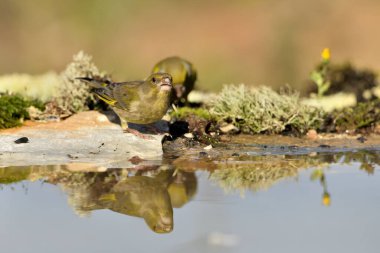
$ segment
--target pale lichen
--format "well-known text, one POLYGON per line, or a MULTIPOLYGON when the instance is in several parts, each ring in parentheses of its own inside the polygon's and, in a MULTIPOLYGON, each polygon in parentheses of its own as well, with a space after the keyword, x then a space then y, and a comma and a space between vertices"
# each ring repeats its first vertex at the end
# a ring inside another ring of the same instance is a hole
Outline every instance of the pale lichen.
POLYGON ((294 133, 304 133, 310 129, 319 127, 323 120, 323 111, 319 109, 300 103, 299 94, 294 92, 284 90, 280 92, 276 92, 267 87, 251 88, 244 85, 226 85, 218 96, 209 103, 210 114, 220 120, 230 122, 239 128, 244 133, 256 134, 261 133, 282 133, 288 131, 294 133))
POLYGON ((87 110, 90 103, 95 103, 94 95, 90 91, 90 87, 82 82, 75 78, 82 77, 105 77, 105 74, 100 72, 99 70, 92 61, 92 56, 86 54, 82 51, 73 56, 73 61, 67 65, 66 69, 60 74, 60 83, 58 95, 54 100, 63 113, 70 115, 77 112, 87 110))
POLYGON ((97 103, 87 84, 75 79, 78 77, 93 77, 104 78, 106 75, 100 72, 93 62, 91 56, 81 51, 73 56, 73 61, 67 65, 66 69, 59 74, 51 71, 41 75, 15 74, 0 76, 0 93, 7 94, 2 97, 2 112, 0 116, 0 128, 6 128, 20 125, 23 118, 30 118, 34 120, 47 120, 65 118, 75 113, 93 108, 97 103), (35 106, 36 103, 45 105, 44 107, 40 106, 35 106), (31 104, 27 101, 36 101, 31 104), (34 107, 29 108, 32 104, 34 107))
POLYGON ((49 72, 39 75, 35 75, 23 74, 17 73, 0 76, 0 92, 4 93, 13 94, 19 94, 25 97, 34 99, 38 99, 43 102, 49 101, 52 97, 56 97, 58 94, 58 89, 57 89, 60 85, 60 80, 59 75, 54 72, 49 72))

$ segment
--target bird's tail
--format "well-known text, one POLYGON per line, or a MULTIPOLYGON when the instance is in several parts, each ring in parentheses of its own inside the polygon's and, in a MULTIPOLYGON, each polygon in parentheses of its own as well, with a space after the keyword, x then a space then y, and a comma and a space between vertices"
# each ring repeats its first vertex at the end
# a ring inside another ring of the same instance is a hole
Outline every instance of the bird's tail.
POLYGON ((113 82, 107 79, 97 78, 82 77, 78 77, 74 79, 77 79, 83 81, 87 83, 93 88, 102 88, 106 87, 113 82))
POLYGON ((110 86, 112 86, 112 82, 106 79, 99 79, 84 77, 79 77, 75 79, 77 79, 83 81, 87 83, 91 86, 91 92, 94 92, 99 98, 105 102, 110 105, 114 105, 117 101, 113 98, 112 93, 112 91, 110 86))

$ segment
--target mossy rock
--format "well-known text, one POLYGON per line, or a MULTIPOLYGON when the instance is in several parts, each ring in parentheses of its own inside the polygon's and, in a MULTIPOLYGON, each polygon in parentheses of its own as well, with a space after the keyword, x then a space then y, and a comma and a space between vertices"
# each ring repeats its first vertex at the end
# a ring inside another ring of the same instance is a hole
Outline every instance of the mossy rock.
POLYGON ((32 100, 27 99, 18 94, 0 94, 0 129, 9 128, 19 126, 22 124, 23 120, 29 118, 29 114, 27 110, 28 107, 33 106, 39 109, 43 110, 44 106, 42 102, 34 99, 32 100))
MULTIPOLYGON (((351 130, 353 131, 368 128, 373 128, 376 124, 380 123, 380 100, 377 100, 372 101, 368 102, 360 103, 353 107, 345 108, 343 110, 335 111, 326 119, 332 121, 333 130, 340 132, 343 132, 347 130, 351 130)), ((328 125, 332 123, 324 123, 328 125)))
MULTIPOLYGON (((365 91, 369 91, 370 99, 374 97, 372 90, 373 88, 378 86, 378 82, 376 73, 369 69, 360 69, 355 67, 349 63, 343 64, 328 64, 326 71, 326 79, 330 84, 330 88, 326 91, 325 95, 329 95, 334 94, 341 92, 345 92, 354 93, 356 97, 357 102, 362 102, 366 101, 364 94, 365 91)), ((317 93, 317 85, 310 85, 309 93, 317 93)), ((323 63, 316 67, 316 71, 320 71, 323 67, 323 63)))

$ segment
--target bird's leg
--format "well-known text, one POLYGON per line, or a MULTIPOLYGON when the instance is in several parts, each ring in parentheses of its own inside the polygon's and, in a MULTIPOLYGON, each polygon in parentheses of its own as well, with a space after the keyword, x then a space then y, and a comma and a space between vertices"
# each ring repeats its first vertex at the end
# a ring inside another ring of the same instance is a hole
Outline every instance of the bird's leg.
POLYGON ((129 128, 128 125, 127 121, 123 118, 120 117, 121 126, 122 128, 124 133, 130 133, 140 138, 148 140, 153 138, 138 131, 139 130, 129 128))
POLYGON ((127 128, 128 129, 124 129, 124 133, 130 133, 140 138, 147 140, 151 140, 154 138, 150 136, 142 133, 135 129, 127 128))
POLYGON ((122 131, 126 131, 128 128, 128 124, 126 120, 124 118, 120 117, 119 116, 121 128, 124 130, 122 131))

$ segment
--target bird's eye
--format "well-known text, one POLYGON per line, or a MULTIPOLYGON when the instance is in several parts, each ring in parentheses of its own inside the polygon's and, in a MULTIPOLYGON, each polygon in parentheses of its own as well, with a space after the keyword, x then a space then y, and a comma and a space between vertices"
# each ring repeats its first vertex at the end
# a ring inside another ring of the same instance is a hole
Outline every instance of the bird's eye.
POLYGON ((156 83, 156 78, 153 77, 152 80, 153 83, 156 83))

